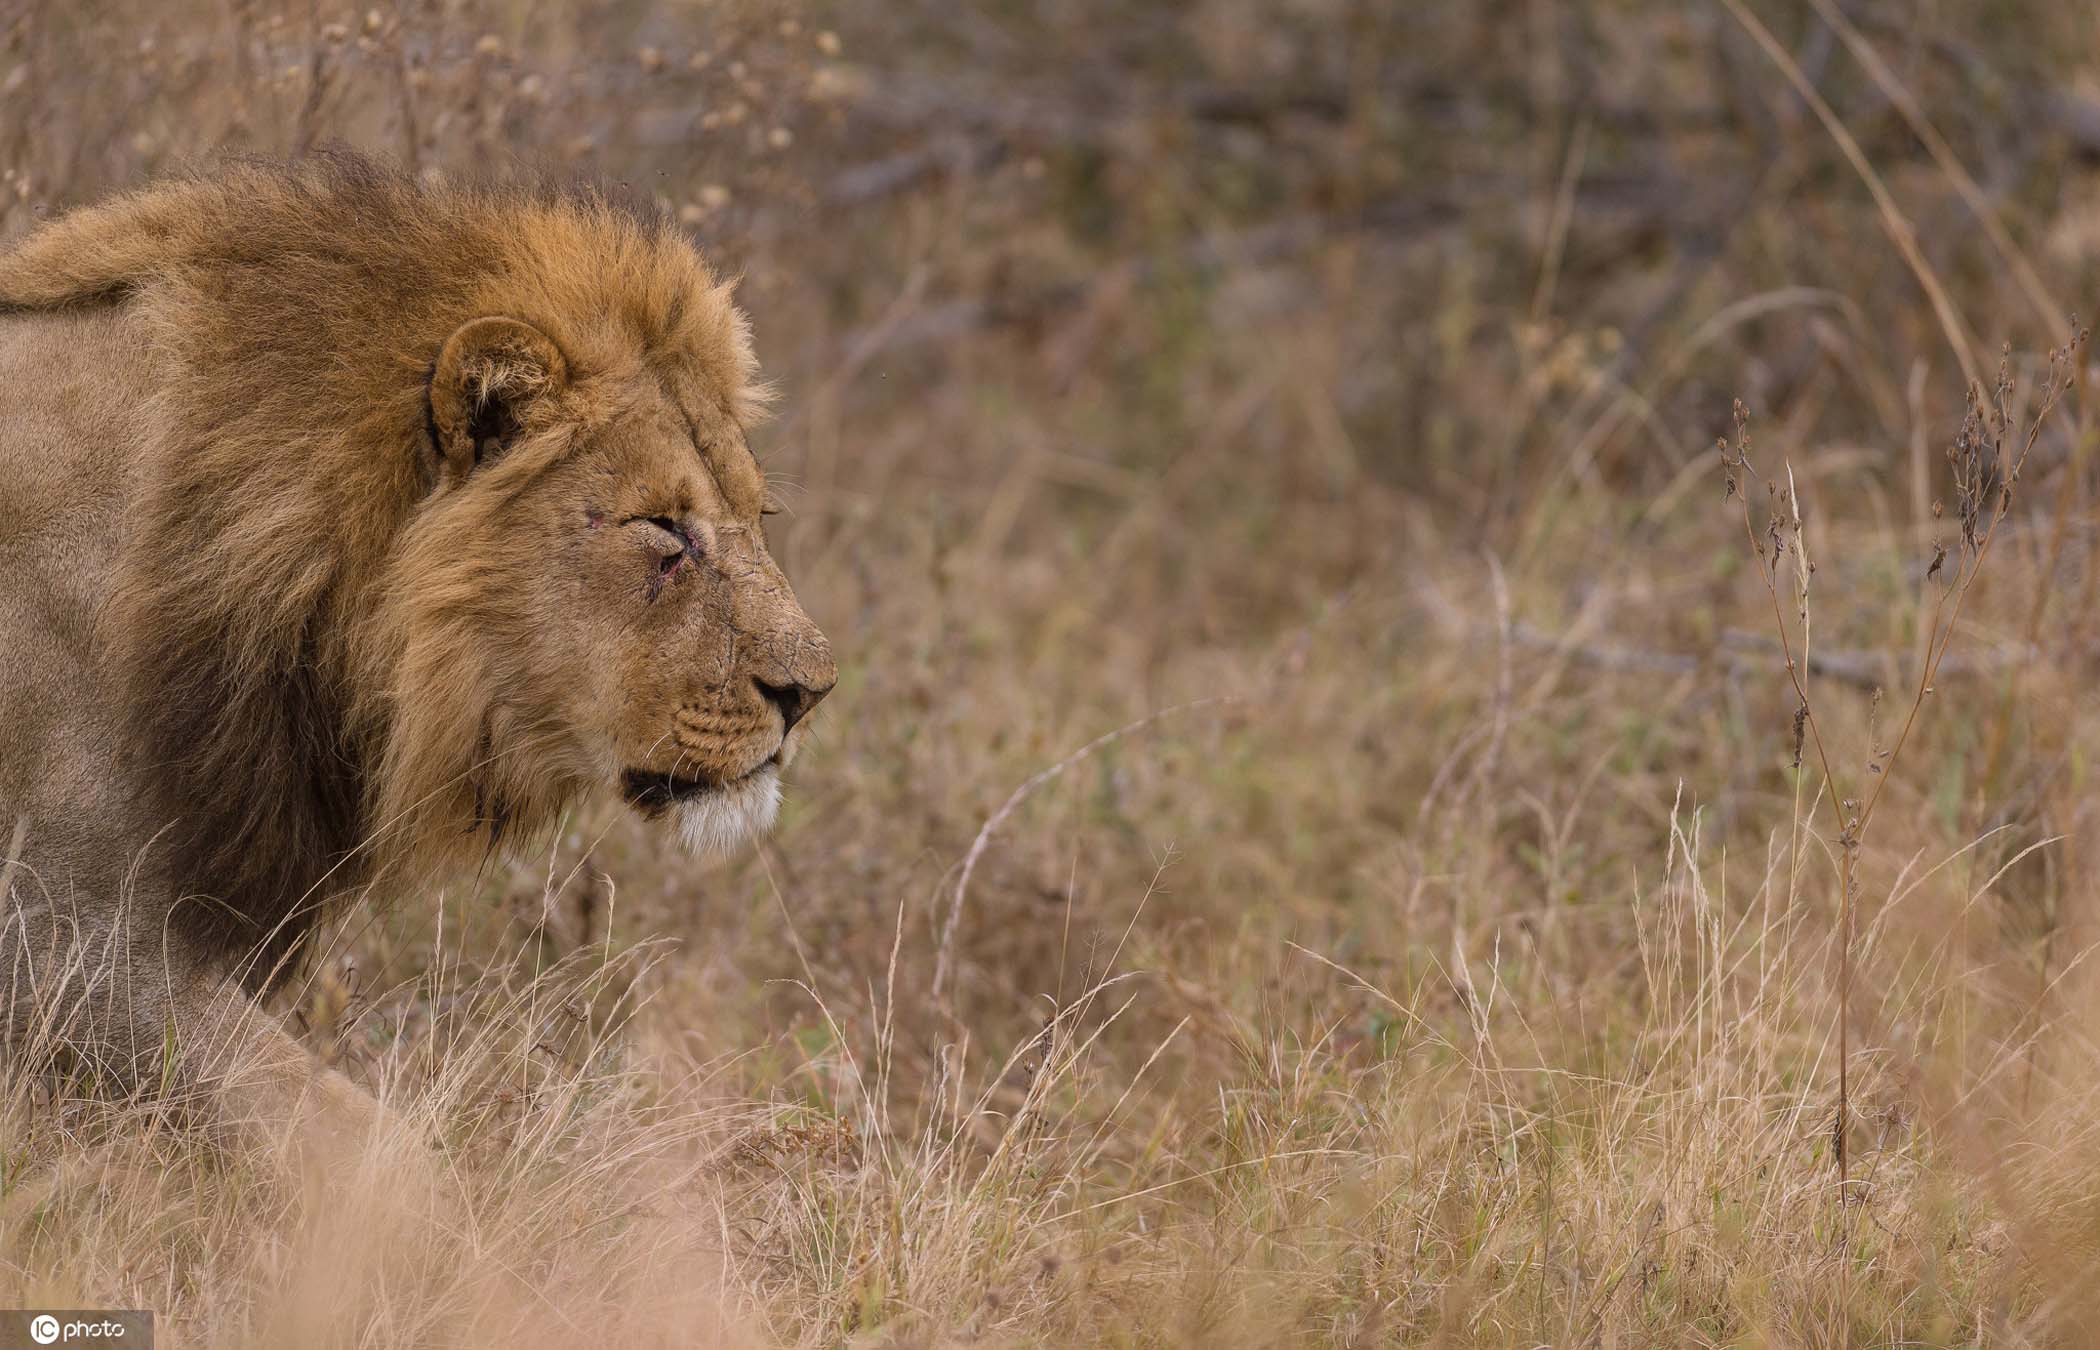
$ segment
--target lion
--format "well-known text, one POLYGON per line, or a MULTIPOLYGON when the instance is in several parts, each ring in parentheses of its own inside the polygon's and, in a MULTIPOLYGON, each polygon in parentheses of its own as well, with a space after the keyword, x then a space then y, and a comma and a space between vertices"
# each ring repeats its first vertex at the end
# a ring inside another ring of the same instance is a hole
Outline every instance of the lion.
POLYGON ((681 231, 587 188, 443 185, 338 151, 283 164, 244 162, 153 185, 42 225, 0 262, 0 842, 17 841, 0 880, 0 1027, 9 1046, 48 1045, 122 1091, 248 1100, 229 1075, 256 1071, 301 1102, 356 1103, 362 1093, 315 1063, 257 1002, 296 972, 318 925, 360 897, 397 895, 549 830, 567 807, 608 792, 701 851, 727 850, 771 825, 784 772, 837 676, 833 655, 766 549, 767 483, 745 439, 767 404, 743 312, 681 231))

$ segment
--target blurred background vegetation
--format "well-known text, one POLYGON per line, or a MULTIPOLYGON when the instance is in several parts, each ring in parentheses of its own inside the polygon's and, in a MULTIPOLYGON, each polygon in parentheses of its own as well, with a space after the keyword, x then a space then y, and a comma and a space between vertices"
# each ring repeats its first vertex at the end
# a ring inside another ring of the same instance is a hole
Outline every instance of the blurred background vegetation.
MULTIPOLYGON (((1005 1121, 1049 1057, 1062 1117, 1035 1228, 952 1278, 870 1257, 909 1240, 841 1221, 826 1261, 776 1209, 746 1237, 790 1339, 959 1326, 1060 1343, 1871 1343, 2075 1343, 2100 1224, 2065 1208, 2094 1181, 2095 1066, 2079 960, 2094 925, 2095 425, 2084 380, 2046 434, 1864 858, 1854 1065, 1880 1159, 1871 1219, 1845 1218, 1828 1195, 1835 828, 1789 757, 1793 693, 1713 442, 1746 402, 1760 478, 1791 466, 1818 566, 1812 673, 1853 782, 1867 782, 1916 681, 1946 443, 2009 343, 2018 406, 2100 290, 2100 9, 2027 0, 1262 0, 819 3, 394 0, 368 9, 249 0, 17 4, 0 25, 0 229, 14 237, 51 212, 227 152, 289 155, 340 140, 424 174, 579 174, 670 214, 740 286, 783 411, 756 441, 790 508, 774 542, 845 670, 774 842, 699 869, 611 813, 577 819, 538 861, 347 930, 302 1013, 331 1054, 379 1058, 435 1015, 423 976, 669 939, 644 977, 649 1046, 705 1068, 707 1091, 849 1123, 864 1149, 920 1137, 965 1083, 1005 1121), (1081 989, 1145 971, 1075 1025, 1102 1033, 1079 1065, 1038 1037, 1081 989), (1118 1194, 1147 1197, 1061 1228, 1047 1216, 1118 1194), (881 1113, 859 1066, 886 1027, 881 1113), (2000 1170, 2030 1152, 2049 1181, 2000 1170), (1164 714, 1073 761, 1094 737, 1164 714)), ((802 1149, 801 1202, 851 1190, 830 1154, 802 1149)))

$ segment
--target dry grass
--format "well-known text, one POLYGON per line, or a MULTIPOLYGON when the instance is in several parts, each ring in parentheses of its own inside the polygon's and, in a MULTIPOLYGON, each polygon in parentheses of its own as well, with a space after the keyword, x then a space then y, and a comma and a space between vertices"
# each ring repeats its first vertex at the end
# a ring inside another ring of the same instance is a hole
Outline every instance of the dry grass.
POLYGON ((697 870, 611 809, 579 817, 518 865, 347 923, 285 1014, 396 1108, 362 1175, 288 1184, 271 1158, 230 1154, 129 1108, 12 1081, 0 1106, 0 1304, 155 1307, 180 1345, 2066 1345, 2100 1322, 2100 1074, 2092 679, 2100 622, 2091 369, 2075 362, 1978 572, 1945 450, 1962 431, 1966 372, 2011 343, 2008 425, 2031 422, 2069 311, 2100 296, 2098 23, 2075 6, 1571 5, 1030 6, 955 15, 943 6, 406 3, 357 12, 143 1, 16 14, 0 62, 7 227, 215 146, 284 150, 334 136, 435 169, 553 160, 653 194, 736 267, 787 410, 761 450, 794 507, 778 549, 846 668, 774 842, 697 870), (1783 568, 1769 597, 1711 447, 1738 395, 1756 416, 1753 540, 1775 484, 1787 547, 1816 562, 1812 626, 1783 568), (450 1179, 439 1202, 398 1183, 434 1154, 450 1179), (1793 750, 1804 695, 1830 763, 1793 750), (1848 1185, 1834 1165, 1842 1046, 1848 1185))

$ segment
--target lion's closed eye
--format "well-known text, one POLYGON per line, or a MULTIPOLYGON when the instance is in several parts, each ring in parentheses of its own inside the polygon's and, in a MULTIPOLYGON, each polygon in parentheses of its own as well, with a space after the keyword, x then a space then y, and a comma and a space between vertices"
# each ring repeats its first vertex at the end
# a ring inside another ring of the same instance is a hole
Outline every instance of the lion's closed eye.
POLYGON ((659 576, 668 576, 689 561, 697 561, 707 556, 710 541, 705 525, 686 522, 667 515, 632 516, 624 523, 642 536, 645 544, 656 557, 659 576))
POLYGON ((629 524, 638 524, 653 532, 650 541, 672 552, 681 553, 693 546, 693 538, 689 530, 679 522, 668 516, 631 517, 629 524))

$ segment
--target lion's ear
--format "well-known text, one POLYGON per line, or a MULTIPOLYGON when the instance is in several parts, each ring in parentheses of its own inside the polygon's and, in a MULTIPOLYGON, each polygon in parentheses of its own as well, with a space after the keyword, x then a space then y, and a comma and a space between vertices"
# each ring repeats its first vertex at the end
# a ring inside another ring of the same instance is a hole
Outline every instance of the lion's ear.
POLYGON ((441 472, 457 481, 501 455, 527 421, 531 404, 559 390, 566 378, 566 362, 553 342, 538 327, 507 317, 483 317, 464 324, 446 341, 433 370, 429 392, 431 429, 441 472))

